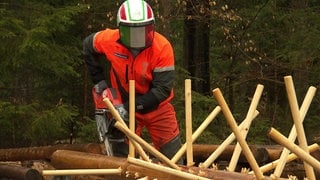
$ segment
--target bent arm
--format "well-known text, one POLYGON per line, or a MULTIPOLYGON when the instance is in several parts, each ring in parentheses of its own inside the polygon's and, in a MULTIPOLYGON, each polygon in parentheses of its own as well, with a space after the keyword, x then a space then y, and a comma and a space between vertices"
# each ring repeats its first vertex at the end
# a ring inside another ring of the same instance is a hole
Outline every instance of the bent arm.
POLYGON ((136 100, 136 111, 140 113, 147 113, 157 108, 161 102, 162 102, 167 99, 170 95, 172 90, 174 79, 174 66, 170 67, 163 68, 157 69, 153 72, 153 74, 154 80, 153 80, 151 89, 145 94, 137 97, 136 100))
POLYGON ((103 67, 101 63, 98 58, 100 54, 96 52, 93 44, 94 38, 96 33, 93 33, 85 38, 83 42, 83 50, 84 60, 87 66, 89 72, 91 76, 93 83, 96 84, 101 81, 105 79, 103 73, 103 67))

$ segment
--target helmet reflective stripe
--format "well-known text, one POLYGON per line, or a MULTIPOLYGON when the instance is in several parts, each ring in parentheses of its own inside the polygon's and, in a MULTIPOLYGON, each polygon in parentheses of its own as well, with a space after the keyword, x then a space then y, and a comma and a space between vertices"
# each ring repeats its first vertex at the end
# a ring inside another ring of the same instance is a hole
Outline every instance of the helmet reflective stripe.
POLYGON ((146 15, 145 9, 148 9, 144 7, 147 5, 142 1, 141 2, 141 3, 130 1, 125 2, 127 3, 128 8, 127 11, 128 9, 129 20, 132 21, 136 21, 140 22, 145 20, 146 19, 145 17, 145 13, 146 15))
POLYGON ((122 43, 126 46, 130 48, 135 48, 140 49, 145 48, 151 45, 154 37, 154 17, 153 12, 150 6, 143 0, 126 0, 120 7, 117 16, 117 22, 119 27, 120 33, 120 39, 122 43))

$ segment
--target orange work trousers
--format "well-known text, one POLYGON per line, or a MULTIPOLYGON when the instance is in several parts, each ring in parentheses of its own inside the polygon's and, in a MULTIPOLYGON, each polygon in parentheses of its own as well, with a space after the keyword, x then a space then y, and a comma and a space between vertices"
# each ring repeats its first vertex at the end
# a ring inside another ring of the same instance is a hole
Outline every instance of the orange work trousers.
POLYGON ((153 144, 156 149, 158 150, 165 144, 169 142, 179 134, 179 126, 176 117, 176 113, 172 104, 170 103, 163 103, 165 104, 160 104, 160 106, 155 110, 151 112, 144 114, 136 113, 136 121, 137 125, 136 132, 137 135, 141 136, 142 130, 144 127, 147 129, 150 136, 153 144))

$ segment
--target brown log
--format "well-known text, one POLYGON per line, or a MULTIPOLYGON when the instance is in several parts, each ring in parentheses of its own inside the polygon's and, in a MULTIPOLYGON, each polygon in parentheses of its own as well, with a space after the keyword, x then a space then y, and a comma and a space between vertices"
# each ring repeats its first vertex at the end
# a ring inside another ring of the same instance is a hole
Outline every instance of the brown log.
POLYGON ((40 180, 41 178, 40 174, 37 170, 29 168, 13 165, 4 164, 0 164, 0 179, 5 178, 19 180, 40 180))
POLYGON ((91 143, 89 144, 60 144, 52 146, 34 147, 19 148, 5 149, 0 149, 0 161, 15 161, 34 160, 45 159, 49 159, 53 152, 59 149, 64 150, 72 150, 77 151, 94 153, 101 154, 102 152, 101 147, 99 144, 91 143))
POLYGON ((283 151, 283 146, 279 145, 257 145, 256 147, 259 149, 263 148, 264 149, 267 151, 268 157, 267 162, 275 161, 275 160, 279 159, 280 156, 282 151, 283 151))
MULTIPOLYGON (((63 144, 51 146, 20 148, 4 149, 0 149, 0 161, 17 161, 32 160, 49 159, 53 152, 57 150, 72 150, 76 151, 93 153, 98 154, 103 154, 103 150, 104 146, 99 145, 101 144, 89 143, 91 144, 63 144)), ((249 146, 253 153, 258 163, 263 163, 273 161, 279 158, 283 147, 278 145, 272 146, 251 145, 249 146)), ((198 163, 208 158, 209 155, 219 147, 219 145, 195 144, 194 143, 193 148, 194 161, 198 163)), ((216 161, 229 161, 234 149, 234 145, 229 145, 223 153, 219 157, 216 161)), ((239 161, 241 163, 247 163, 246 158, 241 154, 239 161)))
MULTIPOLYGON (((102 168, 104 169, 108 168, 112 169, 121 167, 122 171, 120 178, 118 175, 118 179, 125 178, 129 179, 133 179, 146 176, 155 178, 160 179, 168 179, 172 180, 179 179, 179 177, 174 175, 170 174, 163 173, 155 170, 149 169, 129 163, 126 158, 114 157, 96 154, 65 150, 56 150, 52 155, 51 159, 51 163, 55 168, 60 169, 81 169, 85 168, 96 169, 102 168)), ((218 170, 208 169, 201 169, 197 167, 192 167, 180 166, 182 171, 187 172, 198 175, 212 179, 221 179, 225 180, 232 179, 245 180, 254 179, 254 176, 250 175, 246 175, 238 173, 232 172, 227 172, 218 170)))

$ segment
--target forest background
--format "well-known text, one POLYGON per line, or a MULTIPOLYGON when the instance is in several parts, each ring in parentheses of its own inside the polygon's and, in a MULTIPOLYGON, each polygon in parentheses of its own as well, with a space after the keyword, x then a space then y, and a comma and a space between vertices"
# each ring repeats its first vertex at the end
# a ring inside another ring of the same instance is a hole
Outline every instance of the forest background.
MULTIPOLYGON (((245 118, 257 85, 264 84, 264 90, 257 109, 260 113, 251 126, 247 140, 251 144, 274 144, 267 136, 267 130, 272 126, 287 136, 293 124, 292 118, 284 83, 284 76, 292 75, 299 104, 300 106, 310 85, 319 88, 320 58, 320 1, 313 0, 155 0, 148 2, 153 8, 156 19, 156 30, 167 37, 174 47, 177 75, 175 81, 175 98, 173 102, 176 109, 183 137, 185 133, 185 121, 184 79, 192 79, 192 111, 193 129, 195 130, 217 105, 212 93, 213 88, 220 88, 238 124, 245 118)), ((0 120, 0 148, 51 145, 59 141, 76 142, 98 142, 95 120, 91 93, 92 84, 81 55, 83 38, 92 33, 107 28, 116 28, 116 13, 122 1, 98 0, 3 0, 0 4, 0 120)), ((231 132, 222 113, 220 113, 195 143, 220 144, 231 132)), ((316 93, 306 117, 304 125, 309 143, 320 140, 319 93, 316 93)))

